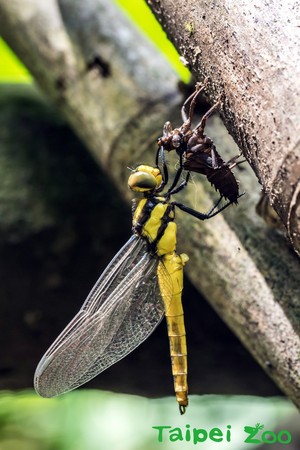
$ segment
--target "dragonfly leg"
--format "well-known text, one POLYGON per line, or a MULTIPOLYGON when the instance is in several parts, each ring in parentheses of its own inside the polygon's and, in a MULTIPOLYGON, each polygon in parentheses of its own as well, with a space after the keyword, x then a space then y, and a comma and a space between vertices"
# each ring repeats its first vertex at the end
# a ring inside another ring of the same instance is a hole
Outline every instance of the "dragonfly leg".
POLYGON ((237 161, 243 154, 240 152, 239 154, 231 158, 226 164, 229 168, 230 170, 234 168, 236 166, 245 162, 247 162, 247 160, 245 159, 241 161, 237 161))
MULTIPOLYGON (((175 189, 169 190, 168 193, 168 197, 179 192, 186 187, 187 184, 190 178, 190 172, 187 172, 187 174, 185 180, 175 189)), ((180 175, 182 171, 182 169, 181 168, 180 175)))
POLYGON ((178 183, 183 170, 183 156, 181 152, 179 155, 179 167, 176 173, 173 181, 166 194, 166 198, 168 198, 175 193, 178 192, 186 186, 188 179, 181 183, 179 187, 177 189, 176 187, 178 183))
POLYGON ((193 132, 199 136, 203 137, 204 135, 204 131, 206 124, 207 119, 215 112, 215 110, 219 108, 221 104, 221 100, 219 99, 203 116, 200 121, 196 126, 193 131, 193 132))
POLYGON ((165 158, 165 154, 164 147, 162 146, 157 150, 156 157, 156 167, 159 167, 159 155, 160 155, 162 163, 162 182, 156 192, 161 192, 164 188, 168 182, 169 178, 168 170, 167 165, 165 158))
POLYGON ((184 126, 190 128, 193 116, 196 103, 196 99, 201 92, 205 89, 208 79, 206 77, 202 85, 199 83, 196 84, 196 90, 187 98, 182 107, 181 112, 182 119, 184 123, 184 126), (190 101, 189 111, 187 114, 187 106, 190 101))
MULTIPOLYGON (((176 202, 172 202, 172 204, 187 213, 199 219, 200 220, 204 220, 209 219, 215 216, 226 209, 226 208, 232 204, 236 203, 236 201, 231 201, 227 202, 224 206, 220 208, 215 211, 215 210, 219 204, 223 197, 221 196, 214 206, 213 207, 208 213, 202 213, 191 208, 183 204, 176 202)), ((241 194, 236 198, 239 198, 245 194, 241 194)))

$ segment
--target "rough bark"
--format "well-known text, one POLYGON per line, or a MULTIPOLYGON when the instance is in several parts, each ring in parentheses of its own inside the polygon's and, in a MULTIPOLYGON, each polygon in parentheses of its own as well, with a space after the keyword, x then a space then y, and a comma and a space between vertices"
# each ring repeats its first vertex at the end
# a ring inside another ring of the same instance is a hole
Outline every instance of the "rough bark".
POLYGON ((171 0, 146 0, 170 38, 186 61, 196 78, 210 77, 212 98, 217 98, 221 93, 224 97, 223 115, 226 124, 239 147, 247 158, 269 198, 287 229, 289 236, 296 251, 300 253, 300 144, 299 140, 300 88, 299 3, 293 0, 288 1, 278 0, 267 1, 223 0, 216 2, 192 0, 175 2, 171 0))
MULTIPOLYGON (((104 169, 123 192, 128 173, 125 167, 141 161, 154 162, 154 148, 150 146, 161 133, 161 127, 165 120, 172 118, 179 109, 175 75, 148 42, 124 19, 113 5, 103 0, 85 2, 65 0, 57 3, 49 0, 46 5, 38 1, 0 0, 0 25, 3 36, 32 72, 41 87, 60 109, 104 169)), ((180 250, 186 251, 192 257, 186 271, 195 284, 282 390, 299 406, 300 402, 299 361, 300 348, 299 329, 300 308, 299 303, 299 264, 297 258, 287 247, 281 235, 274 231, 269 231, 261 220, 255 215, 254 206, 259 196, 257 179, 242 167, 238 172, 242 188, 247 194, 240 202, 240 206, 206 223, 199 223, 193 218, 178 213, 180 250)), ((197 209, 206 210, 211 203, 207 188, 195 182, 196 188, 189 187, 183 201, 193 203, 197 195, 197 209)), ((229 149, 233 145, 215 117, 212 121, 219 129, 213 137, 225 160, 229 149)), ((237 125, 229 114, 235 93, 230 98, 228 85, 225 91, 224 114, 232 125, 237 125)), ((216 70, 213 80, 216 94, 220 73, 216 70)), ((258 153, 266 168, 271 162, 258 153)), ((250 154, 250 148, 246 153, 251 161, 257 161, 250 154)), ((241 85, 234 86, 235 92, 241 92, 241 85)), ((265 125, 266 112, 259 121, 265 125)), ((251 96, 247 101, 247 108, 251 106, 251 96)), ((187 38, 192 38, 193 33, 189 30, 187 38)), ((256 121, 252 126, 256 134, 256 121)), ((276 172, 273 166, 269 173, 276 172)), ((210 43, 208 31, 205 35, 210 43)), ((206 60, 208 53, 201 56, 206 60)))

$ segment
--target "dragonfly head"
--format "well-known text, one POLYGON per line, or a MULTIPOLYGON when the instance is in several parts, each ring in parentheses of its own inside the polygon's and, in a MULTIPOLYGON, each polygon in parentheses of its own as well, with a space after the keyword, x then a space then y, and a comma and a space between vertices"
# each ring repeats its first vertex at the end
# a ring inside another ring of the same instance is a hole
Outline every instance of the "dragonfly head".
POLYGON ((145 165, 140 165, 133 171, 128 180, 128 184, 129 188, 135 192, 148 192, 152 191, 156 189, 161 185, 162 181, 162 177, 160 169, 145 165))

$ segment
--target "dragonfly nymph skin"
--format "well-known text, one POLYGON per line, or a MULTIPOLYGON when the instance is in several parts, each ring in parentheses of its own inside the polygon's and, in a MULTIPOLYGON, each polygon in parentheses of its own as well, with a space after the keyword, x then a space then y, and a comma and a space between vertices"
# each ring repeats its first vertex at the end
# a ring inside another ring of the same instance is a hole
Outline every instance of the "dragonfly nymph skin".
POLYGON ((183 124, 180 127, 173 129, 170 121, 166 122, 163 128, 163 136, 158 139, 158 155, 165 151, 170 151, 175 150, 179 156, 179 162, 181 169, 188 173, 193 172, 199 173, 205 175, 221 196, 237 204, 239 196, 239 185, 232 170, 236 165, 244 161, 237 162, 241 155, 237 155, 225 162, 217 151, 212 139, 204 134, 207 120, 221 104, 220 99, 203 115, 199 123, 192 129, 192 121, 197 98, 204 89, 207 82, 207 78, 203 84, 197 83, 194 91, 190 97, 184 102, 181 112, 183 124))

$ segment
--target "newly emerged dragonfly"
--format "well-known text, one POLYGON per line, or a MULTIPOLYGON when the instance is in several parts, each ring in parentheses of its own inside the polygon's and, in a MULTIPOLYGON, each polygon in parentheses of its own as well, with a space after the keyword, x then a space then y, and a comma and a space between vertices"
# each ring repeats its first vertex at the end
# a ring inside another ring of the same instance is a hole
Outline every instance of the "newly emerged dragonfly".
MULTIPOLYGON (((187 98, 182 107, 181 113, 183 124, 179 127, 173 129, 170 122, 166 122, 163 129, 163 136, 158 139, 157 163, 159 156, 163 155, 164 151, 176 150, 180 159, 180 169, 188 171, 188 177, 190 172, 196 172, 205 175, 210 182, 219 192, 221 196, 228 199, 236 204, 239 197, 239 187, 232 170, 238 163, 237 161, 241 154, 237 155, 226 162, 225 162, 217 151, 212 139, 204 134, 204 132, 207 120, 221 104, 220 100, 209 109, 203 116, 198 124, 192 129, 192 121, 197 98, 204 89, 207 82, 207 78, 203 84, 197 83, 194 92, 187 98)), ((178 178, 181 173, 180 171, 177 174, 178 178)))
POLYGON ((221 208, 217 209, 219 200, 206 215, 178 202, 171 201, 171 197, 186 187, 187 181, 179 182, 180 177, 176 174, 169 188, 163 193, 168 181, 168 168, 163 162, 163 170, 142 164, 132 171, 127 184, 133 191, 142 195, 142 199, 136 201, 133 214, 133 235, 114 258, 102 274, 89 294, 79 312, 43 356, 36 370, 34 381, 36 391, 43 397, 53 397, 74 389, 85 383, 131 352, 150 335, 165 315, 167 322, 175 392, 180 411, 183 415, 188 404, 187 367, 187 353, 184 320, 181 299, 183 284, 183 267, 188 259, 186 254, 176 254, 176 236, 175 211, 176 207, 201 220, 212 218, 233 202, 230 201, 221 208))

